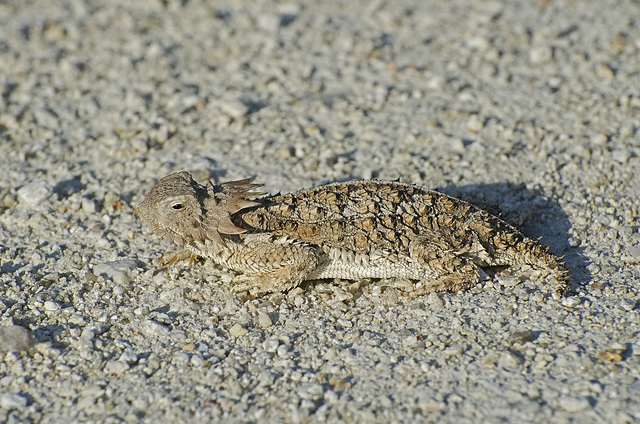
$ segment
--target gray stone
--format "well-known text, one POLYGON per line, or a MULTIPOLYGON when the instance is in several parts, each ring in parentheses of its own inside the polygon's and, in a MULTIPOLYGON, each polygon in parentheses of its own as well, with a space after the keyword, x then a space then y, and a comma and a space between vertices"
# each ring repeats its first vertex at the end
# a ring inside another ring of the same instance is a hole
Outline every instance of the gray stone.
POLYGON ((0 327, 0 353, 14 352, 15 353, 26 351, 32 348, 35 344, 35 339, 31 333, 26 329, 20 326, 14 325, 8 326, 0 327))
POLYGON ((104 275, 112 279, 116 284, 127 285, 131 280, 131 272, 137 269, 137 262, 134 260, 118 260, 120 261, 103 262, 105 263, 98 264, 93 267, 93 273, 97 275, 104 275))

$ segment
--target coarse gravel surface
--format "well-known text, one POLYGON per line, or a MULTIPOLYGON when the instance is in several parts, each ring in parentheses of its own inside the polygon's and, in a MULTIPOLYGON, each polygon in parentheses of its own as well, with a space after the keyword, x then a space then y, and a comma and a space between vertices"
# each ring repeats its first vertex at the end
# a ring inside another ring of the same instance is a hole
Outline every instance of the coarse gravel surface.
POLYGON ((375 1, 0 0, 0 422, 283 423, 347 422, 520 423, 632 423, 640 420, 640 3, 631 0, 375 1), (252 298, 231 294, 229 282, 236 274, 206 261, 158 269, 153 262, 171 247, 148 232, 132 212, 159 178, 177 170, 190 170, 198 180, 222 181, 254 176, 271 192, 285 192, 353 178, 398 179, 423 185, 494 208, 565 260, 577 290, 573 297, 553 298, 541 279, 497 276, 464 293, 410 297, 404 281, 325 281, 309 283, 289 293, 252 298))

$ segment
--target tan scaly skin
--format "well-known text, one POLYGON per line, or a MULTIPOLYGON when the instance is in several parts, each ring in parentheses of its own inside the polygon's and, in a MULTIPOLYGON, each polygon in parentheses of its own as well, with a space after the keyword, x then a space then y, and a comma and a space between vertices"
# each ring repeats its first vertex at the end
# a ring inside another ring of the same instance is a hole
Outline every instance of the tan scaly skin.
POLYGON ((407 279, 421 282, 411 295, 419 295, 434 291, 457 291, 477 285, 485 267, 529 265, 546 273, 553 290, 562 295, 568 291, 567 272, 558 258, 502 220, 464 201, 410 184, 374 180, 336 183, 284 195, 267 196, 249 191, 261 186, 251 178, 219 184, 200 185, 185 171, 162 177, 135 212, 152 231, 175 242, 184 251, 163 256, 163 263, 200 256, 242 273, 234 282, 234 291, 249 291, 252 295, 289 290, 306 280, 337 278, 355 280, 367 278, 407 279))

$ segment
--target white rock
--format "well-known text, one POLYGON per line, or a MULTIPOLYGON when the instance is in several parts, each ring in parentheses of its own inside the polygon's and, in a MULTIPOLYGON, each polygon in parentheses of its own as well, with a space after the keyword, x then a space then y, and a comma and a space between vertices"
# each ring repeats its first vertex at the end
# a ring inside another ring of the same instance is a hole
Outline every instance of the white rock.
POLYGON ((81 206, 83 211, 91 214, 96 212, 97 208, 95 202, 92 200, 87 198, 83 198, 81 204, 81 206))
POLYGON ((44 308, 45 310, 53 312, 58 311, 61 309, 60 305, 53 301, 46 301, 44 304, 44 308))
POLYGON ((5 393, 0 396, 0 408, 7 410, 15 409, 19 409, 23 408, 27 406, 28 402, 27 398, 21 395, 13 393, 5 393))
POLYGON ((472 114, 466 123, 466 126, 469 131, 473 133, 476 133, 480 131, 484 128, 484 124, 482 120, 478 115, 474 114, 473 116, 472 114))
POLYGON ((161 338, 169 336, 169 329, 162 325, 152 320, 144 320, 140 325, 140 332, 149 337, 156 337, 161 338))
POLYGON ((222 112, 232 118, 237 119, 243 117, 249 113, 249 109, 242 101, 237 99, 232 100, 220 101, 219 106, 222 112))
POLYGON ((637 260, 640 260, 640 246, 633 246, 628 249, 629 256, 630 255, 633 259, 637 260))
POLYGON ((240 337, 246 335, 248 332, 246 328, 240 324, 236 323, 229 329, 229 333, 233 336, 236 337, 240 337))
POLYGON ((165 303, 173 303, 184 298, 184 289, 180 287, 175 288, 163 291, 159 296, 159 300, 165 303))
POLYGON ((622 299, 620 302, 620 306, 626 311, 630 311, 634 309, 637 303, 638 302, 634 299, 622 299))
POLYGON ((458 344, 460 345, 456 345, 450 346, 444 349, 443 353, 446 358, 449 358, 458 356, 465 352, 466 348, 466 345, 458 344))
POLYGON ((508 370, 512 370, 519 367, 523 363, 523 359, 510 351, 505 351, 500 354, 499 361, 499 365, 504 368, 508 370))
POLYGON ((301 383, 297 391, 298 395, 303 399, 316 400, 323 398, 324 391, 322 385, 315 383, 301 383))
POLYGON ((615 150, 611 152, 612 159, 619 163, 624 164, 628 162, 628 161, 631 157, 631 151, 629 150, 615 150))
POLYGON ((75 348, 79 351, 88 351, 92 350, 94 346, 93 345, 92 341, 87 339, 81 338, 80 338, 76 340, 74 344, 75 348))
POLYGON ((260 14, 257 20, 258 27, 262 29, 267 31, 274 32, 279 28, 281 23, 281 19, 278 15, 272 14, 260 14))
POLYGON ((558 400, 559 407, 568 412, 573 412, 573 413, 585 410, 591 407, 589 400, 587 398, 580 396, 577 397, 561 396, 558 400))
POLYGON ((436 293, 434 292, 430 292, 427 298, 427 303, 434 309, 439 309, 443 307, 444 303, 440 296, 436 293))
POLYGON ((563 306, 568 307, 574 307, 578 305, 582 302, 582 298, 581 298, 577 296, 572 296, 570 297, 564 298, 561 302, 563 306))
POLYGON ((51 188, 44 180, 36 180, 25 185, 17 191, 17 196, 19 203, 25 206, 32 207, 42 204, 52 193, 51 188))
POLYGON ((134 310, 134 314, 138 316, 141 316, 149 314, 150 311, 148 307, 146 306, 143 306, 139 307, 134 310))
POLYGON ((263 328, 267 328, 273 325, 273 323, 271 317, 266 313, 262 311, 260 311, 257 317, 258 325, 263 328))
POLYGON ((132 364, 136 362, 138 359, 137 355, 132 352, 123 352, 118 360, 124 362, 128 364, 132 364))
POLYGON ((268 339, 263 342, 263 349, 268 352, 272 353, 276 352, 280 344, 279 340, 277 339, 268 339))
POLYGON ((113 280, 116 284, 127 285, 131 280, 131 272, 137 268, 137 264, 135 260, 121 260, 108 262, 95 265, 92 272, 96 275, 105 275, 113 280))
POLYGON ((539 46, 531 49, 529 53, 529 59, 531 63, 536 65, 545 63, 551 61, 553 58, 553 51, 550 47, 546 46, 539 46))
POLYGON ((594 144, 602 146, 607 144, 605 143, 607 143, 609 139, 608 135, 601 133, 597 133, 599 134, 594 134, 591 138, 591 140, 594 144))
POLYGON ((131 367, 127 363, 122 361, 117 360, 113 360, 108 362, 105 366, 104 370, 106 374, 116 375, 120 375, 129 369, 131 367))

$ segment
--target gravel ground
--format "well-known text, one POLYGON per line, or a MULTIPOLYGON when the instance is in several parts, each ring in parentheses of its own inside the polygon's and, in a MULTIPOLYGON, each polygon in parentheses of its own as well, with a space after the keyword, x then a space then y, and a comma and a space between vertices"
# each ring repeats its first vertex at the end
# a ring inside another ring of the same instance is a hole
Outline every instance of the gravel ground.
POLYGON ((360 1, 276 2, 3 0, 0 9, 0 422, 439 422, 592 422, 627 423, 640 421, 640 231, 640 4, 636 1, 360 1), (146 231, 132 212, 157 179, 179 169, 216 181, 255 176, 272 192, 293 190, 351 178, 402 179, 495 207, 564 259, 578 288, 576 296, 554 300, 540 280, 493 279, 466 293, 429 295, 410 300, 403 281, 320 282, 289 293, 249 299, 229 293, 230 272, 205 262, 157 270, 152 261, 171 247, 146 231))

